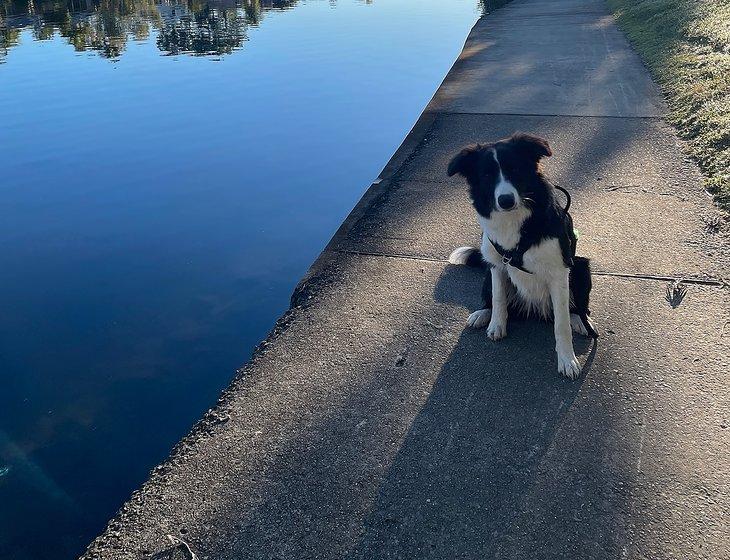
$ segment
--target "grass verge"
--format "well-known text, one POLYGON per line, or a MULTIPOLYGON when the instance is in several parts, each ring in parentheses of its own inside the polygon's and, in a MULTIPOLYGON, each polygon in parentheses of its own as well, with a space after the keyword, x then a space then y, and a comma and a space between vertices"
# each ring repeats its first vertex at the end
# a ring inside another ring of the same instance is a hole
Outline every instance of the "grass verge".
POLYGON ((730 210, 730 0, 607 0, 620 25, 662 88, 670 110, 670 119, 688 143, 692 155, 698 162, 706 177, 706 187, 725 210, 730 210))

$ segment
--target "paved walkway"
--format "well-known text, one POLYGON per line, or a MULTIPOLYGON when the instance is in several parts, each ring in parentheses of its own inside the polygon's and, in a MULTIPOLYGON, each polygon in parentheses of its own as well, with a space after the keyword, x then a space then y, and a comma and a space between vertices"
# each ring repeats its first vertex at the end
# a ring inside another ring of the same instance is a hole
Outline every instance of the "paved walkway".
POLYGON ((730 558, 728 530, 730 473, 728 292, 716 282, 728 270, 727 242, 706 226, 715 213, 695 167, 684 158, 674 132, 661 119, 663 106, 655 86, 600 2, 593 0, 517 0, 477 23, 460 58, 413 131, 318 260, 293 298, 295 304, 223 397, 219 407, 197 426, 87 551, 86 559, 189 558, 183 547, 169 548, 168 533, 184 539, 201 559, 604 559, 730 558), (557 375, 550 325, 515 322, 507 339, 493 344, 482 331, 464 330, 465 318, 479 303, 480 274, 444 262, 451 249, 479 239, 464 185, 445 176, 447 159, 464 143, 503 137, 519 129, 549 138, 554 154, 547 163, 548 176, 573 191, 574 217, 581 233, 579 252, 593 258, 596 270, 593 313, 603 335, 596 343, 575 339, 585 375, 574 383, 557 375), (665 300, 666 278, 691 278, 685 299, 675 309, 665 300))

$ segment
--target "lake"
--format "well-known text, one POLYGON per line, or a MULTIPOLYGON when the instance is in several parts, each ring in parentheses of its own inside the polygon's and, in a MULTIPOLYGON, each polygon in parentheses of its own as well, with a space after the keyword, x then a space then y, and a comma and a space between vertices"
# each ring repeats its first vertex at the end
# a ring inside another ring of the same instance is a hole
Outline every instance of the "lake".
POLYGON ((469 29, 484 8, 478 0, 201 1, 162 2, 154 0, 0 0, 0 473, 0 559, 62 560, 77 557, 149 472, 215 400, 287 306, 293 288, 410 129, 460 51, 469 29))

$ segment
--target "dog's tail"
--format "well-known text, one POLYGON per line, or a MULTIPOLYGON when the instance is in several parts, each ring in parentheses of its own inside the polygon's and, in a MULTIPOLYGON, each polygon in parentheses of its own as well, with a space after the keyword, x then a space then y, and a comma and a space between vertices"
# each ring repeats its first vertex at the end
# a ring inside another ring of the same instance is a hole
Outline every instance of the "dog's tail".
POLYGON ((464 265, 476 268, 485 268, 486 264, 479 249, 472 247, 464 246, 466 247, 460 247, 454 250, 450 255, 448 260, 450 264, 457 265, 464 265))

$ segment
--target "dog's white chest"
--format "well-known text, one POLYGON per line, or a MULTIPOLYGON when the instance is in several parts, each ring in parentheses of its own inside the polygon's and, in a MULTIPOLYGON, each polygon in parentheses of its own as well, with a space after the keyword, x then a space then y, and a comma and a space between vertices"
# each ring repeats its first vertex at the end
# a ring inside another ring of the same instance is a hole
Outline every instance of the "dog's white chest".
POLYGON ((527 250, 523 257, 523 266, 529 273, 504 263, 501 256, 490 242, 490 238, 508 251, 517 246, 520 238, 520 228, 524 219, 510 220, 511 223, 496 223, 492 220, 480 219, 480 224, 484 233, 481 248, 483 258, 493 266, 505 270, 515 291, 509 296, 513 303, 523 306, 525 310, 548 318, 552 312, 549 284, 557 275, 566 273, 558 238, 548 238, 527 250), (494 225, 499 226, 495 230, 494 225))
MULTIPOLYGON (((513 286, 515 291, 510 298, 514 304, 523 307, 525 311, 533 313, 546 318, 550 316, 552 308, 548 282, 546 277, 535 273, 528 273, 510 266, 506 266, 506 271, 513 286)), ((526 266, 526 270, 531 270, 526 266)))

